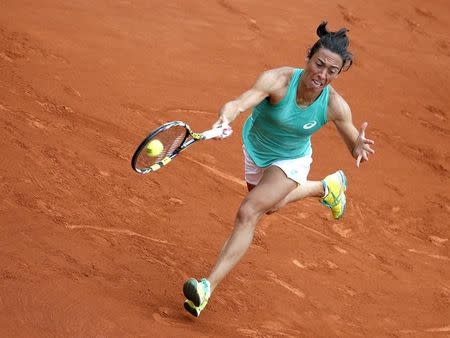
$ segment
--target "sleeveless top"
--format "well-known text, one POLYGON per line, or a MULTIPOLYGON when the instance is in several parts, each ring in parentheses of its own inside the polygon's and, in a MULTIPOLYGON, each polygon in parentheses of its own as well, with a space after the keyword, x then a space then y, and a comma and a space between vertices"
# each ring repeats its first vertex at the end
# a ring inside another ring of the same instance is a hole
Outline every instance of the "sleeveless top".
POLYGON ((271 104, 269 98, 265 99, 254 108, 244 124, 242 135, 243 142, 246 150, 256 165, 260 167, 266 167, 277 161, 304 157, 312 154, 311 139, 311 135, 322 127, 327 121, 327 111, 329 96, 329 86, 325 87, 315 101, 307 107, 303 108, 298 106, 297 101, 297 89, 303 69, 295 69, 285 96, 278 104, 271 104))

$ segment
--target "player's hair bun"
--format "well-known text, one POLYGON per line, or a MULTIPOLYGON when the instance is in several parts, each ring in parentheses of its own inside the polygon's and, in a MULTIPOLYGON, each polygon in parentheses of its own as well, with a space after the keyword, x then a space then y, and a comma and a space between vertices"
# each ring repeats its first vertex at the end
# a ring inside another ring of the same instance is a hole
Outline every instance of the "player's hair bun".
POLYGON ((342 28, 336 32, 328 31, 327 27, 327 22, 323 21, 317 28, 316 32, 320 39, 321 38, 326 37, 328 36, 333 38, 334 39, 342 40, 346 48, 349 44, 348 40, 347 33, 349 30, 346 28, 342 28))
POLYGON ((326 28, 327 23, 328 22, 324 21, 317 27, 317 34, 319 37, 320 38, 331 33, 326 28))

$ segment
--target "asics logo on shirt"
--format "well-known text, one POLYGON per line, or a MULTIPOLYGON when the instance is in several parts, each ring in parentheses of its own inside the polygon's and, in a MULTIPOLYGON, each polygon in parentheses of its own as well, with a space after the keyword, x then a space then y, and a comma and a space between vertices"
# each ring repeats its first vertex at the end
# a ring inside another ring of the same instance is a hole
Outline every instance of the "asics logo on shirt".
POLYGON ((313 122, 309 122, 303 125, 303 129, 310 129, 317 125, 317 121, 311 121, 313 122))

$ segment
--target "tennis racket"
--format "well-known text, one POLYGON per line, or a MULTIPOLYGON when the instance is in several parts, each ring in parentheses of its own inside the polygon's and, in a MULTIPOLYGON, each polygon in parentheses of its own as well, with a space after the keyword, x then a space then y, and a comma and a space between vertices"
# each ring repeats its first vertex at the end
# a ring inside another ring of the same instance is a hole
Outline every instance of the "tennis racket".
POLYGON ((170 163, 174 158, 191 145, 199 141, 214 138, 224 138, 230 136, 232 132, 231 126, 224 126, 208 130, 201 133, 192 132, 191 128, 185 123, 181 121, 174 121, 162 125, 150 133, 141 143, 137 148, 132 158, 131 164, 133 169, 140 174, 145 174, 156 171, 170 163), (148 155, 148 146, 152 141, 158 143, 160 153, 155 156, 148 155))

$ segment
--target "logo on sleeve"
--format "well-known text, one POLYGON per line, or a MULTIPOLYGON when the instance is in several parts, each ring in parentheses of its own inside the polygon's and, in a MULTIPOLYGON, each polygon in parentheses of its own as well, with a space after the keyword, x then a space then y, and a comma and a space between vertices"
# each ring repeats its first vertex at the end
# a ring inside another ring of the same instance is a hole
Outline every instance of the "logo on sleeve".
POLYGON ((317 125, 317 121, 311 121, 313 122, 309 122, 303 125, 303 129, 310 129, 317 125))

